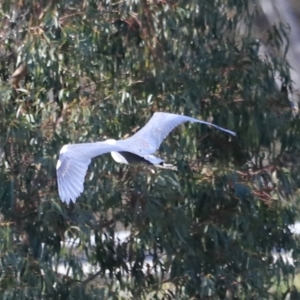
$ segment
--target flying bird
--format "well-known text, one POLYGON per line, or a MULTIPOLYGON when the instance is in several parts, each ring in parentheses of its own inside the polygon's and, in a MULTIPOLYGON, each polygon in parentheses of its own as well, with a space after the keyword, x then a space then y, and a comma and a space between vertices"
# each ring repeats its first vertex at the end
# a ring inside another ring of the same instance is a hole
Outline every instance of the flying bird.
POLYGON ((117 140, 109 139, 105 141, 91 143, 69 144, 62 147, 56 167, 57 172, 58 190, 59 195, 62 201, 68 203, 75 202, 84 189, 84 181, 88 167, 92 158, 110 152, 114 160, 119 163, 130 164, 140 162, 166 168, 173 169, 172 165, 165 164, 163 160, 153 155, 158 149, 161 143, 174 128, 184 122, 188 122, 205 124, 211 126, 235 136, 235 132, 223 128, 214 124, 187 116, 161 112, 156 112, 145 126, 132 136, 124 140, 117 140))

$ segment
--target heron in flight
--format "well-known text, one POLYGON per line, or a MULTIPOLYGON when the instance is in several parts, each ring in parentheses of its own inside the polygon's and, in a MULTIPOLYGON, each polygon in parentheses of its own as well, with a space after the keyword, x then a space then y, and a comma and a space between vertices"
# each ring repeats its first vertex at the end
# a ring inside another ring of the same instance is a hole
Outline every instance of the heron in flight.
POLYGON ((164 164, 163 160, 153 155, 158 149, 161 143, 174 128, 184 122, 188 122, 205 124, 211 126, 235 136, 237 133, 205 121, 182 115, 160 112, 156 112, 145 126, 132 136, 124 140, 114 140, 110 139, 105 141, 91 143, 69 144, 62 147, 56 167, 57 172, 58 190, 61 200, 66 203, 75 202, 84 189, 83 185, 87 170, 92 158, 110 152, 114 160, 119 163, 127 164, 141 162, 159 167, 172 168, 172 165, 164 164))

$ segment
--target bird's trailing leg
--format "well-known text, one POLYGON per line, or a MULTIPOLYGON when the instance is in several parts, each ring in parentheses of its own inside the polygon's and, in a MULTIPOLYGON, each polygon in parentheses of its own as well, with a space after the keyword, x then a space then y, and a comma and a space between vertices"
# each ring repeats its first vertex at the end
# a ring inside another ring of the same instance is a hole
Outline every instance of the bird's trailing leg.
POLYGON ((177 170, 177 167, 171 164, 166 164, 163 159, 160 158, 153 155, 147 155, 143 157, 145 158, 144 159, 148 161, 149 163, 158 168, 165 169, 173 170, 177 170))
POLYGON ((163 162, 161 163, 153 166, 163 169, 167 169, 177 171, 178 168, 175 166, 171 164, 167 164, 163 162))

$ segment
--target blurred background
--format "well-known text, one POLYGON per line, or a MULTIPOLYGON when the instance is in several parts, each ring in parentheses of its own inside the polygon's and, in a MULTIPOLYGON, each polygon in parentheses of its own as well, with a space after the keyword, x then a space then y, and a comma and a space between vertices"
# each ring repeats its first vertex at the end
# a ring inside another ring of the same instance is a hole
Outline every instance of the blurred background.
MULTIPOLYGON (((290 96, 291 104, 295 106, 295 109, 298 109, 299 95, 299 87, 300 77, 299 68, 299 53, 300 49, 299 38, 299 18, 300 12, 299 3, 296 1, 281 1, 277 0, 273 1, 265 1, 261 0, 259 3, 259 12, 257 16, 255 28, 253 31, 253 35, 262 40, 267 44, 266 35, 263 33, 277 23, 282 29, 283 27, 287 30, 288 36, 288 41, 285 42, 281 50, 280 56, 287 59, 290 69, 290 75, 291 83, 289 88, 289 92, 295 94, 290 96)), ((269 47, 265 45, 266 49, 260 50, 264 53, 274 54, 273 50, 269 47)))
POLYGON ((299 89, 299 5, 297 1, 193 0, 113 1, 95 0, 3 1, 1 9, 0 56, 0 296, 4 299, 299 299, 300 280, 299 267, 299 253, 300 121, 298 113, 299 89), (185 124, 175 129, 161 146, 158 155, 178 167, 178 171, 158 170, 152 167, 118 165, 107 154, 93 160, 87 173, 84 192, 75 204, 65 205, 58 197, 55 164, 63 144, 100 141, 107 138, 121 139, 130 136, 143 126, 155 111, 166 111, 200 118, 237 132, 236 139, 205 125, 185 124))

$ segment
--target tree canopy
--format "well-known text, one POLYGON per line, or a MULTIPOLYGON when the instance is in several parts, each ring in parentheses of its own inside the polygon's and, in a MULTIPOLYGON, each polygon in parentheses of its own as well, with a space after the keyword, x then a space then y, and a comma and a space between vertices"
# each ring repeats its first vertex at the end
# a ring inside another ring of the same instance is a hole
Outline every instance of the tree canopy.
MULTIPOLYGON (((291 227, 298 219, 300 125, 299 116, 293 116, 285 88, 290 82, 288 62, 275 56, 260 56, 260 42, 251 36, 253 13, 245 0, 152 1, 54 0, 49 2, 32 0, 16 1, 4 0, 1 11, 0 104, 1 119, 0 204, 0 293, 3 299, 268 299, 279 299, 269 291, 286 282, 282 295, 298 295, 291 280, 297 272, 299 252, 299 238, 292 233, 291 227), (107 155, 93 160, 88 171, 84 193, 75 204, 68 206, 60 201, 57 191, 55 166, 60 148, 67 143, 99 141, 108 138, 126 138, 144 125, 155 111, 178 113, 200 118, 237 132, 236 139, 204 125, 186 124, 174 130, 159 149, 159 156, 178 166, 178 171, 158 170, 151 167, 118 165, 107 155), (286 264, 283 259, 273 261, 273 250, 293 250, 294 265, 286 264), (130 234, 121 241, 117 233, 126 229, 130 234), (277 89, 275 78, 278 74, 283 85, 282 91, 277 89), (237 30, 242 21, 245 26, 243 33, 237 30)), ((266 33, 268 46, 278 50, 286 43, 287 35, 283 27, 275 26, 266 33)))

